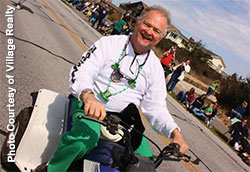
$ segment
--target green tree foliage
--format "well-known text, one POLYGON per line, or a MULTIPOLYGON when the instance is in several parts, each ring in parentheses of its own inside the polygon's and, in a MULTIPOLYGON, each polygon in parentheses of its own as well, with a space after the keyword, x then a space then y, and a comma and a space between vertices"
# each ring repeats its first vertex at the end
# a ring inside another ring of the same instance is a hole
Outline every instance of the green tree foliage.
POLYGON ((169 47, 176 45, 175 43, 168 39, 162 39, 156 46, 156 47, 161 49, 162 53, 163 52, 167 50, 171 48, 169 47))
MULTIPOLYGON (((220 104, 229 109, 235 108, 236 106, 240 105, 243 101, 247 101, 248 103, 249 104, 250 92, 249 93, 250 87, 250 77, 248 77, 244 79, 240 76, 240 77, 235 73, 222 80, 222 82, 220 88, 220 92, 216 94, 216 96, 220 104)), ((244 114, 249 116, 249 105, 248 107, 247 112, 244 114)))
POLYGON ((119 21, 122 16, 119 12, 115 11, 112 9, 110 9, 107 14, 107 19, 109 19, 111 21, 119 21))

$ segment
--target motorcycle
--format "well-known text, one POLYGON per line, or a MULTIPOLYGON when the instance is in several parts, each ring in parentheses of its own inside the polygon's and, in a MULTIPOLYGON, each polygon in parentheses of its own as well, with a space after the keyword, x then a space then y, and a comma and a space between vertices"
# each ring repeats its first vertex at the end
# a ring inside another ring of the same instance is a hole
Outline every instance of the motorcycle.
MULTIPOLYGON (((68 131, 71 127, 72 118, 71 109, 71 96, 67 97, 58 93, 45 89, 41 89, 36 93, 32 93, 32 106, 24 109, 19 113, 15 119, 13 130, 9 132, 4 142, 1 153, 1 161, 2 165, 6 170, 26 172, 37 171, 41 166, 46 164, 50 159, 55 151, 62 135, 68 131)), ((121 171, 156 171, 157 167, 159 167, 163 160, 168 160, 170 156, 181 157, 185 157, 190 160, 190 157, 179 152, 180 147, 178 144, 172 143, 162 149, 155 143, 152 140, 145 136, 144 137, 154 144, 160 152, 158 156, 153 160, 134 153, 134 151, 140 144, 143 134, 144 128, 139 115, 138 109, 132 103, 121 113, 113 112, 107 112, 107 116, 105 120, 102 121, 85 116, 78 115, 79 120, 83 118, 97 122, 101 124, 101 129, 102 135, 97 147, 93 150, 81 160, 73 162, 68 170, 71 171, 83 171, 92 172, 112 171, 116 172, 121 171), (123 119, 122 113, 130 113, 133 112, 131 118, 123 119)))

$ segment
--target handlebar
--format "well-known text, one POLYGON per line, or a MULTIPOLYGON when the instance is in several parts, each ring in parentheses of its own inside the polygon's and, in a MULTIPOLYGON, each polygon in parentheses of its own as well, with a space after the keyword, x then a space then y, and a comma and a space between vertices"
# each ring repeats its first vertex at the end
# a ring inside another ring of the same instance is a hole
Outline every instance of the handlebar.
MULTIPOLYGON (((121 123, 121 119, 118 117, 114 115, 108 115, 103 121, 86 116, 79 115, 78 118, 79 119, 85 119, 100 123, 101 124, 106 127, 108 131, 112 134, 114 134, 118 133, 118 130, 121 129, 125 134, 126 135, 122 137, 127 137, 124 139, 126 143, 125 146, 129 154, 128 156, 130 159, 130 163, 134 164, 137 163, 136 157, 135 156, 131 148, 130 139, 131 141, 130 133, 127 128, 122 126, 123 125, 119 125, 121 123)), ((160 150, 160 154, 157 157, 156 161, 154 161, 154 165, 155 169, 161 164, 163 160, 167 160, 169 158, 167 157, 174 156, 179 158, 181 157, 185 157, 189 160, 188 161, 192 158, 191 157, 185 154, 182 154, 180 151, 180 145, 176 143, 171 143, 164 148, 165 149, 160 150)), ((149 139, 150 143, 151 142, 158 147, 153 141, 149 139)))
POLYGON ((168 157, 173 156, 180 158, 181 157, 186 157, 189 161, 191 158, 191 157, 185 154, 182 154, 180 151, 180 145, 176 143, 171 143, 168 145, 161 151, 156 160, 154 163, 155 169, 161 164, 163 160, 168 160, 168 157))

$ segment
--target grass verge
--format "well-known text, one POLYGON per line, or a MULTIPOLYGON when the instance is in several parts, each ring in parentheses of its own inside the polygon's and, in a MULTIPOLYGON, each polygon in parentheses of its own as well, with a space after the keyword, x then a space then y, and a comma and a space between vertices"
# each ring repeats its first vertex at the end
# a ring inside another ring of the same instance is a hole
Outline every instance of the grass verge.
POLYGON ((64 4, 71 8, 72 8, 72 6, 68 4, 66 0, 61 0, 64 4))

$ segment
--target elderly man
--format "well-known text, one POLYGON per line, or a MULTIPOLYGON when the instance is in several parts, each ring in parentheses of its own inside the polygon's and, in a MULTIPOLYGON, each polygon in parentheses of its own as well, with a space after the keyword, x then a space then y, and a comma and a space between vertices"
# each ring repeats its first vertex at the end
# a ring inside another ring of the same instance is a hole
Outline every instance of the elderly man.
MULTIPOLYGON (((147 119, 158 132, 167 137, 171 137, 175 143, 181 144, 181 152, 184 153, 188 150, 188 146, 182 136, 177 125, 174 121, 167 108, 165 100, 166 96, 164 74, 159 60, 151 49, 154 46, 163 38, 167 31, 167 27, 170 23, 168 12, 157 6, 146 8, 138 19, 135 25, 134 31, 131 37, 125 35, 104 37, 97 41, 82 57, 79 63, 72 68, 70 79, 70 89, 75 98, 73 99, 72 110, 73 118, 72 129, 62 137, 61 141, 53 157, 48 166, 48 171, 66 171, 72 161, 81 158, 96 146, 100 136, 100 124, 83 119, 77 119, 78 115, 86 115, 97 119, 102 120, 106 117, 106 111, 120 112, 132 102, 137 106, 141 106, 141 111, 147 119)), ((148 157, 153 155, 146 140, 143 139, 140 146, 135 152, 148 157)))

